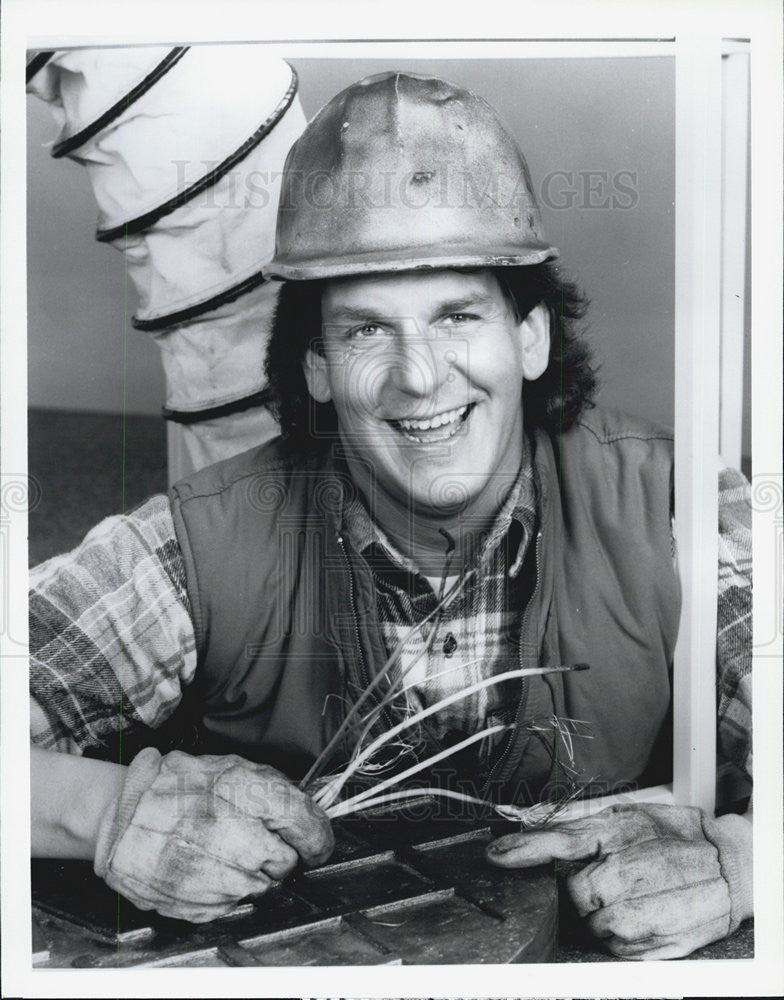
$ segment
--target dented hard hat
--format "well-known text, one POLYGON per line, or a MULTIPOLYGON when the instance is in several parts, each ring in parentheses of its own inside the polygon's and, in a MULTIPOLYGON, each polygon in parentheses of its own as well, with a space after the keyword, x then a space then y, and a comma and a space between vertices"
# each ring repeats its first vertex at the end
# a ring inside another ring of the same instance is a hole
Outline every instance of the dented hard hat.
POLYGON ((393 271, 460 266, 532 265, 558 256, 558 251, 546 241, 527 165, 515 141, 487 102, 465 90, 438 78, 400 72, 387 72, 367 77, 338 94, 316 116, 290 150, 286 162, 278 212, 275 255, 264 274, 292 281, 393 271))

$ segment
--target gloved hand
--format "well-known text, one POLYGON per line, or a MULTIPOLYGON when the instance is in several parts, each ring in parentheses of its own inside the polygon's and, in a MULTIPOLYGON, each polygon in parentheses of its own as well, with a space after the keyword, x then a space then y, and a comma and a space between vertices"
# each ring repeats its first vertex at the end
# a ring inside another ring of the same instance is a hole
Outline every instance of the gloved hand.
POLYGON ((683 956, 734 931, 743 920, 752 915, 752 823, 737 814, 714 819, 697 808, 662 805, 635 806, 613 806, 587 818, 555 825, 545 830, 504 836, 487 847, 487 859, 497 866, 514 868, 534 866, 558 859, 566 860, 591 859, 590 863, 567 879, 567 888, 579 914, 586 917, 590 928, 616 956, 638 959, 674 958, 683 956))
POLYGON ((175 750, 163 757, 156 749, 146 748, 130 764, 121 795, 104 813, 99 824, 94 868, 98 875, 142 910, 155 909, 163 915, 202 923, 228 913, 243 896, 265 892, 273 880, 283 879, 301 859, 310 866, 327 860, 335 844, 329 820, 317 805, 274 768, 249 762, 236 755, 194 757, 175 750))

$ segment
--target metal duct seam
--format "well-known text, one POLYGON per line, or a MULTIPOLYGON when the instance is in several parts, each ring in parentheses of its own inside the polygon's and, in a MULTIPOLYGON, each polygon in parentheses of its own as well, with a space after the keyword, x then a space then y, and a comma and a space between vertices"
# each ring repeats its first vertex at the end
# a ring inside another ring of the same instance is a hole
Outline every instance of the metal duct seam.
POLYGON ((132 327, 144 332, 156 332, 184 323, 205 313, 213 311, 223 305, 233 302, 246 293, 266 281, 264 274, 260 271, 255 274, 209 298, 203 302, 166 315, 150 319, 139 318, 136 314, 132 318, 132 327))
MULTIPOLYGON (((28 72, 26 90, 50 105, 55 121, 62 127, 59 134, 49 146, 53 148, 81 133, 140 85, 172 51, 171 46, 146 46, 105 49, 73 49, 53 50, 45 62, 39 64, 35 73, 28 72)), ((134 102, 121 110, 121 119, 133 115, 138 105, 134 102)), ((170 92, 176 92, 178 85, 167 77, 170 92)), ((81 156, 72 156, 79 162, 81 156)), ((140 98, 150 93, 150 88, 140 98)))
POLYGON ((147 333, 151 333, 184 323, 235 300, 267 280, 260 271, 244 280, 200 303, 179 311, 170 313, 166 316, 159 316, 154 319, 141 319, 136 315, 130 320, 134 330, 141 330, 147 333))
POLYGON ((72 136, 66 138, 55 144, 51 152, 52 158, 61 158, 78 149, 114 120, 153 86, 185 55, 189 47, 174 47, 142 81, 91 123, 72 136))
POLYGON ((274 252, 275 223, 282 168, 289 148, 305 126, 305 116, 296 97, 275 129, 232 170, 199 197, 189 201, 142 232, 113 241, 111 245, 125 256, 128 275, 140 296, 134 321, 136 328, 152 332, 165 329, 220 306, 257 287, 274 252))
POLYGON ((49 50, 36 53, 26 65, 26 84, 29 84, 33 78, 49 61, 55 54, 55 50, 49 50))
POLYGON ((192 424, 217 419, 257 407, 267 407, 271 398, 271 390, 266 387, 258 391, 242 398, 223 405, 201 409, 196 411, 188 411, 174 410, 164 406, 161 410, 162 417, 171 422, 182 424, 192 424))
POLYGON ((266 385, 264 366, 267 340, 278 298, 278 284, 264 281, 231 303, 163 331, 149 333, 161 350, 161 360, 167 377, 165 407, 170 411, 191 413, 231 404, 261 391, 266 385))
POLYGON ((291 72, 291 82, 283 97, 271 114, 237 150, 193 184, 157 207, 112 228, 96 231, 96 241, 109 242, 143 231, 214 184, 254 149, 278 124, 294 100, 298 87, 298 77, 293 67, 289 67, 291 72))

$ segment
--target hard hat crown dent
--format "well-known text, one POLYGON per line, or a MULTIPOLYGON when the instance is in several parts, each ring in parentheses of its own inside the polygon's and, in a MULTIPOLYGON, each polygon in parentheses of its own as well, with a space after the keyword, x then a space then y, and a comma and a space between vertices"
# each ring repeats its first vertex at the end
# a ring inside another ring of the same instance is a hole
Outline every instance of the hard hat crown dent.
POLYGON ((296 280, 434 267, 533 264, 559 255, 544 239, 539 211, 525 159, 494 110, 484 100, 440 78, 389 70, 363 79, 342 91, 321 109, 289 152, 285 168, 278 217, 275 257, 266 270, 268 276, 296 280))

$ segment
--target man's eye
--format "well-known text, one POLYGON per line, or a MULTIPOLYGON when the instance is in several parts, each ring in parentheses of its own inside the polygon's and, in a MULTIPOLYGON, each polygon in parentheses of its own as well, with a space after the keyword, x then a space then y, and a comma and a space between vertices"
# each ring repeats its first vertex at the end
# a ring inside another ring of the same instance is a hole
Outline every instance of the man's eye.
POLYGON ((456 312, 445 315, 440 325, 447 326, 451 326, 462 325, 476 320, 479 318, 474 314, 460 312, 456 312))
POLYGON ((349 331, 349 339, 366 339, 376 336, 382 332, 381 327, 373 323, 367 323, 360 326, 356 327, 349 331))

